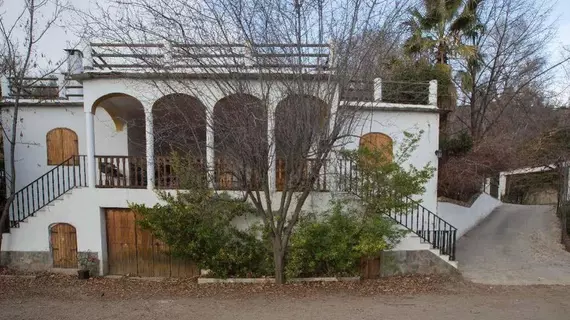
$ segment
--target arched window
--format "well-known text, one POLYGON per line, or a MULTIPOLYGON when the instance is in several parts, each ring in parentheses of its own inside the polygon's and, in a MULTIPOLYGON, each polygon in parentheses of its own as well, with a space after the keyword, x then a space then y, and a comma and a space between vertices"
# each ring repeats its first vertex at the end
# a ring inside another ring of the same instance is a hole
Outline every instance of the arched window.
POLYGON ((366 148, 372 152, 382 152, 386 160, 391 162, 393 159, 393 142, 391 138, 387 135, 382 133, 372 132, 361 136, 359 146, 361 148, 366 148))
POLYGON ((77 135, 73 130, 66 128, 56 128, 49 131, 46 136, 47 154, 47 165, 58 165, 62 163, 66 160, 75 155, 78 155, 78 139, 77 135))

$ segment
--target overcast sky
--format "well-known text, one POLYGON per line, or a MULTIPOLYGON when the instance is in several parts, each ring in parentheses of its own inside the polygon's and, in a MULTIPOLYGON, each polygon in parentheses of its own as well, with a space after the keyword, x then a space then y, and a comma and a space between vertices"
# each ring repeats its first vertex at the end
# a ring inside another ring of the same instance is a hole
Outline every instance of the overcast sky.
MULTIPOLYGON (((41 51, 50 59, 55 61, 65 56, 63 49, 68 48, 77 43, 77 38, 69 27, 69 23, 74 19, 73 14, 69 13, 57 27, 51 29, 46 35, 41 44, 41 51)), ((570 0, 558 0, 553 11, 553 22, 556 23, 558 30, 557 37, 553 41, 548 49, 551 53, 550 57, 551 63, 555 63, 561 59, 562 48, 567 47, 570 51, 570 0)), ((3 0, 3 4, 0 10, 4 22, 9 24, 16 14, 21 11, 23 0, 3 0)), ((67 0, 75 7, 80 10, 87 10, 96 3, 104 3, 106 0, 67 0)), ((560 70, 558 77, 562 80, 567 83, 567 79, 564 79, 564 70, 560 70)), ((570 96, 570 87, 566 92, 565 96, 570 96)))

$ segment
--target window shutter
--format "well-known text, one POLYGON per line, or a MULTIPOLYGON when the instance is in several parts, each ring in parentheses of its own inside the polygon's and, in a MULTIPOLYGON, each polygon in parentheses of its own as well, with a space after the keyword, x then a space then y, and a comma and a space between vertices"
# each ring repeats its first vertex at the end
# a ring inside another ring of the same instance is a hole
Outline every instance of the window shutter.
POLYGON ((390 162, 393 161, 393 144, 392 140, 389 136, 382 133, 370 133, 363 135, 360 139, 360 148, 366 148, 373 152, 381 151, 384 155, 385 159, 390 162))
POLYGON ((62 132, 61 128, 57 128, 48 132, 46 140, 47 144, 47 155, 48 165, 56 165, 61 163, 62 147, 62 132))
POLYGON ((78 155, 78 141, 77 134, 73 131, 69 129, 64 129, 62 135, 62 157, 61 162, 65 161, 66 160, 75 155, 78 155))
POLYGON ((66 128, 55 128, 48 132, 46 136, 47 156, 47 161, 48 165, 58 165, 69 158, 74 155, 78 155, 78 141, 77 134, 73 130, 66 128))

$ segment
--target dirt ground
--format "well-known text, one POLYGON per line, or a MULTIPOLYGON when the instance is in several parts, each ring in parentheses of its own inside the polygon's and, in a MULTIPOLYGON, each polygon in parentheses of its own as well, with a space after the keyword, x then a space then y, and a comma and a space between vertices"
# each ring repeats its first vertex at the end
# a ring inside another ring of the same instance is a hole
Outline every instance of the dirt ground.
POLYGON ((397 277, 353 283, 326 283, 278 285, 197 285, 193 280, 163 280, 155 281, 126 278, 118 279, 99 278, 86 281, 77 280, 71 276, 43 274, 28 277, 0 276, 0 319, 170 319, 376 319, 567 319, 570 312, 570 287, 560 286, 493 286, 474 284, 459 278, 451 278, 427 276, 397 277))

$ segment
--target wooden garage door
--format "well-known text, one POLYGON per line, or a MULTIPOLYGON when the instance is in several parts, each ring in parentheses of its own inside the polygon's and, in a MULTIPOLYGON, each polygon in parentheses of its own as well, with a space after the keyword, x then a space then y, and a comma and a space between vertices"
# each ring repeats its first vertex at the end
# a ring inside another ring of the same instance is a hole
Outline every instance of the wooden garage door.
POLYGON ((188 261, 180 261, 171 257, 168 253, 168 247, 146 230, 142 230, 136 223, 137 218, 134 212, 129 209, 106 209, 106 217, 109 273, 120 275, 135 275, 147 277, 191 277, 199 275, 199 271, 195 265, 188 261))
POLYGON ((78 268, 77 255, 77 250, 76 229, 71 225, 63 223, 52 225, 50 232, 50 237, 53 259, 53 268, 78 268))

